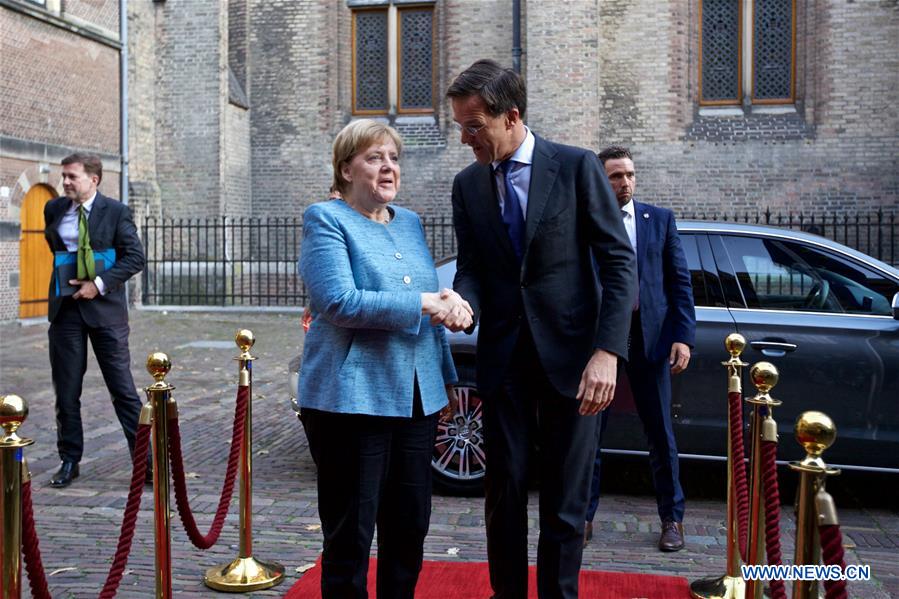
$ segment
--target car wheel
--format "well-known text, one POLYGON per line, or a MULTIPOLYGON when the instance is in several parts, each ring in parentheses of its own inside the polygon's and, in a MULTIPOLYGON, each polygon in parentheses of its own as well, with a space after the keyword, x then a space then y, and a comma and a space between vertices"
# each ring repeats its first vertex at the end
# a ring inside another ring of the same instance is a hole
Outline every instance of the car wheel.
POLYGON ((435 487, 446 493, 469 496, 482 494, 483 490, 483 480, 485 475, 486 457, 483 427, 483 413, 480 395, 475 384, 474 368, 460 365, 457 369, 460 381, 454 388, 459 401, 457 410, 450 419, 438 421, 437 433, 432 458, 432 464, 435 487))

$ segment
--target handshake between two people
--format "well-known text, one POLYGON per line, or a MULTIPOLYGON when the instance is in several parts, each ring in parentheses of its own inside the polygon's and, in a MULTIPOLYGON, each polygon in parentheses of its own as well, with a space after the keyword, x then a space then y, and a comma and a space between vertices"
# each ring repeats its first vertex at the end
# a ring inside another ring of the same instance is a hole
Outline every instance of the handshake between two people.
POLYGON ((430 322, 435 325, 441 324, 452 332, 467 330, 473 323, 473 311, 470 305, 461 295, 450 289, 445 288, 439 292, 422 293, 422 314, 430 315, 430 322))

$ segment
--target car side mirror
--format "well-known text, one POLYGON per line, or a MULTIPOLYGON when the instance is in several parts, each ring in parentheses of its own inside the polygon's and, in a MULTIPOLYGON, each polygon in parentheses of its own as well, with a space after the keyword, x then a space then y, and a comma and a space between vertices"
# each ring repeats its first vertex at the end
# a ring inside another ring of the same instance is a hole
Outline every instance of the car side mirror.
POLYGON ((899 292, 893 295, 892 304, 892 313, 894 319, 899 320, 899 292))

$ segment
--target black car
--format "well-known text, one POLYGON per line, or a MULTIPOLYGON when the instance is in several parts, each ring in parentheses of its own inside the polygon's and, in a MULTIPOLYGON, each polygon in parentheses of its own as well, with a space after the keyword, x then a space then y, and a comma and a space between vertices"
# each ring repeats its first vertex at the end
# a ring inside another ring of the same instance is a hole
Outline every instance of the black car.
MULTIPOLYGON (((728 357, 722 342, 729 333, 740 332, 748 342, 742 357, 745 362, 770 361, 780 370, 780 382, 771 393, 784 404, 774 412, 781 436, 779 460, 800 458, 800 449, 792 440, 792 428, 799 413, 813 408, 827 413, 837 425, 839 438, 827 454, 828 463, 844 469, 874 470, 899 473, 899 366, 899 270, 859 252, 819 236, 771 227, 728 223, 682 221, 678 226, 692 279, 697 320, 696 343, 688 370, 672 379, 672 410, 679 452, 682 459, 723 460, 726 454, 726 372, 721 362, 728 357)), ((461 406, 452 419, 440 422, 432 461, 437 486, 455 493, 479 493, 488 457, 481 424, 481 402, 475 379, 476 330, 474 334, 448 334, 460 379, 457 390, 461 406)), ((604 440, 604 453, 648 454, 641 426, 625 379, 618 389, 604 440)), ((451 287, 456 261, 450 258, 437 265, 441 287, 451 287)), ((744 395, 756 392, 748 383, 744 385, 744 395)), ((291 374, 297 373, 298 359, 291 363, 291 374)), ((296 378, 290 380, 295 394, 296 378)))
MULTIPOLYGON (((899 270, 845 246, 814 235, 764 226, 683 221, 678 226, 691 275, 697 319, 696 343, 688 370, 672 379, 672 409, 679 452, 683 459, 726 459, 726 372, 721 362, 728 357, 723 344, 726 335, 739 331, 748 341, 742 357, 746 362, 769 361, 779 367, 780 381, 771 394, 784 402, 774 414, 781 432, 780 459, 797 459, 800 450, 792 439, 792 428, 799 413, 813 408, 831 415, 838 428, 838 439, 827 455, 828 462, 845 469, 875 469, 899 472, 899 358, 899 270)), ((458 333, 449 335, 459 375, 460 410, 451 422, 440 422, 432 463, 440 486, 456 492, 478 491, 482 482, 487 455, 481 425, 481 404, 475 381, 474 362, 477 336, 458 333)), ((603 449, 608 453, 648 454, 640 422, 625 380, 614 401, 603 449)), ((455 259, 437 265, 441 287, 452 287, 455 259)), ((744 387, 745 395, 756 392, 748 383, 744 387)))

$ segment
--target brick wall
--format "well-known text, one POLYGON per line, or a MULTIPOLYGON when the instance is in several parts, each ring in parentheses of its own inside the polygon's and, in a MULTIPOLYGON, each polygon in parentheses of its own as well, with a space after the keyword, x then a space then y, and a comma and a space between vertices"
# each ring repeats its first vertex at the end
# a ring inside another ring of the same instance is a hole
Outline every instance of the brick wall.
POLYGON ((765 208, 821 213, 852 213, 873 207, 896 208, 899 203, 899 154, 899 111, 892 101, 899 89, 899 14, 890 3, 864 2, 857 3, 797 1, 797 112, 786 115, 747 113, 744 117, 699 116, 697 103, 698 0, 688 3, 672 3, 667 11, 651 0, 608 0, 600 3, 601 57, 601 145, 624 143, 634 149, 639 179, 637 193, 645 199, 686 212, 765 208))
MULTIPOLYGON (((614 142, 631 145, 638 159, 641 197, 686 211, 768 207, 809 211, 850 210, 867 205, 891 206, 897 204, 896 147, 899 118, 892 99, 897 91, 899 20, 890 4, 797 1, 797 111, 787 115, 747 113, 744 117, 700 116, 697 103, 698 1, 662 3, 652 0, 573 0, 557 4, 523 2, 524 68, 529 88, 528 122, 536 132, 554 140, 597 149, 614 142)), ((249 0, 223 5, 222 0, 201 0, 197 3, 160 5, 156 105, 143 107, 156 116, 158 181, 166 214, 292 215, 325 196, 330 179, 330 143, 351 116, 351 11, 343 0, 249 0), (241 118, 214 99, 228 84, 221 71, 227 60, 240 81, 246 68, 251 167, 248 174, 240 168, 243 152, 241 118)), ((492 57, 508 65, 511 61, 511 3, 446 0, 436 3, 438 46, 438 108, 433 123, 396 121, 408 142, 403 161, 403 184, 398 201, 425 213, 448 214, 451 177, 471 160, 471 153, 446 131, 451 111, 441 96, 454 75, 479 57, 492 57)))
POLYGON ((119 28, 119 0, 62 0, 61 5, 63 17, 73 17, 79 21, 117 35, 119 28))
MULTIPOLYGON (((529 90, 528 124, 538 133, 557 141, 598 149, 613 142, 631 145, 639 159, 640 193, 645 199, 687 211, 764 207, 812 211, 849 210, 868 205, 891 206, 896 204, 895 146, 899 121, 890 100, 897 90, 897 16, 888 5, 797 2, 797 111, 786 115, 748 113, 742 117, 699 117, 697 74, 699 1, 661 3, 651 0, 574 0, 559 4, 525 3, 523 19, 524 64, 529 90), (854 156, 842 158, 840 147, 850 143, 854 156), (861 168, 865 181, 850 180, 861 168), (858 86, 858 72, 865 73, 865 86, 858 86)), ((255 3, 250 8, 254 215, 293 213, 325 195, 330 178, 330 140, 351 117, 351 12, 344 2, 255 3)), ((453 76, 476 59, 490 56, 505 64, 511 63, 510 3, 447 0, 437 4, 439 106, 434 125, 396 121, 409 143, 402 161, 403 183, 398 201, 425 213, 448 214, 451 177, 471 160, 470 152, 445 131, 451 114, 441 95, 453 76)))
POLYGON ((337 92, 340 82, 335 58, 349 46, 339 43, 337 11, 342 2, 321 2, 314 0, 250 0, 249 35, 249 95, 251 99, 250 120, 252 147, 253 214, 260 216, 297 216, 303 204, 325 198, 330 180, 330 146, 339 118, 337 92))
POLYGON ((156 98, 157 90, 157 30, 156 13, 162 6, 152 2, 132 2, 128 4, 129 79, 129 202, 138 222, 146 213, 157 214, 161 211, 156 162, 157 132, 157 120, 156 98))
POLYGON ((221 213, 223 191, 220 171, 222 160, 223 120, 224 106, 227 101, 227 8, 225 0, 193 0, 189 2, 165 2, 156 11, 157 50, 155 107, 156 129, 156 174, 161 196, 161 211, 166 217, 213 216, 221 213))
POLYGON ((23 140, 63 145, 112 154, 117 153, 119 145, 119 86, 117 50, 11 10, 0 8, 0 81, 0 134, 23 140))
POLYGON ((247 33, 248 13, 247 9, 248 0, 229 0, 228 5, 228 62, 236 77, 238 82, 243 89, 247 90, 247 62, 248 54, 247 33))
POLYGON ((230 104, 225 107, 224 124, 224 137, 222 167, 223 191, 223 214, 231 216, 254 216, 251 201, 252 196, 250 162, 250 115, 246 109, 230 104))

